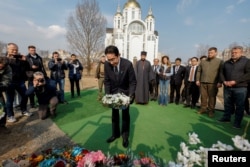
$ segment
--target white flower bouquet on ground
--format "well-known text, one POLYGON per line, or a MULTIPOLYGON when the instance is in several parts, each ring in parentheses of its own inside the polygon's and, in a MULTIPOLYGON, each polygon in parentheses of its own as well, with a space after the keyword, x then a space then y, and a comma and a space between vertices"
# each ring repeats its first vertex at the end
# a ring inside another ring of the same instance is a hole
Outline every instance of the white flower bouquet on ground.
POLYGON ((116 109, 126 109, 130 103, 130 97, 125 95, 126 94, 120 93, 116 93, 118 94, 106 94, 102 99, 102 104, 105 106, 116 109))

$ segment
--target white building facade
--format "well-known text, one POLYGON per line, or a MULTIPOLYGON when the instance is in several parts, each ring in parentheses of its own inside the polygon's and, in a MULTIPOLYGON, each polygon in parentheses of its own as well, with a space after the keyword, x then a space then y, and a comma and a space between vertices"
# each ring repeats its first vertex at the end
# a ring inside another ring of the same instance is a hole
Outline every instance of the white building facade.
POLYGON ((135 57, 140 60, 140 55, 141 51, 147 51, 147 59, 152 63, 154 58, 157 58, 158 52, 158 44, 159 38, 158 33, 155 29, 155 19, 151 8, 149 9, 148 14, 144 20, 141 19, 141 8, 139 3, 135 0, 128 0, 124 5, 122 12, 119 5, 117 11, 114 17, 113 28, 107 28, 106 33, 105 43, 105 47, 109 45, 113 45, 117 46, 120 52, 121 56, 130 60, 132 62, 135 57))

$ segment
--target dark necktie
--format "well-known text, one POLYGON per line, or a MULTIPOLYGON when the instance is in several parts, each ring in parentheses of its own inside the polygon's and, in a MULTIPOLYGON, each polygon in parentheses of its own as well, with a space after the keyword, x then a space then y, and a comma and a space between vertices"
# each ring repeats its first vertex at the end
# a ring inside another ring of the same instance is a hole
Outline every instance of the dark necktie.
POLYGON ((114 71, 117 76, 118 74, 118 70, 117 66, 114 66, 114 71))

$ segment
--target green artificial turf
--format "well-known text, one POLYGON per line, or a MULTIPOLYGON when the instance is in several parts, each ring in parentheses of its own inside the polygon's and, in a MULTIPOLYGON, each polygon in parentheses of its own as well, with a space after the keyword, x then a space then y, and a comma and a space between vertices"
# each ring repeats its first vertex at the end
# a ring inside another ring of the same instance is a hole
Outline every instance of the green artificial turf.
MULTIPOLYGON (((142 153, 149 153, 163 161, 175 160, 177 153, 180 149, 180 143, 183 142, 188 143, 188 132, 194 132, 198 134, 203 146, 210 147, 218 141, 228 144, 233 145, 231 138, 237 135, 243 135, 244 129, 236 129, 232 128, 232 123, 221 123, 217 121, 222 115, 222 111, 215 111, 215 118, 209 118, 208 115, 200 115, 196 113, 197 109, 193 110, 188 108, 183 108, 182 104, 178 105, 170 104, 167 106, 160 106, 155 102, 151 102, 147 105, 140 105, 134 104, 130 106, 130 114, 131 120, 130 131, 130 135, 129 139, 130 143, 129 149, 136 154, 142 153)), ((105 153, 111 153, 111 155, 118 153, 123 153, 127 151, 122 145, 122 137, 109 144, 105 140, 111 136, 111 109, 103 107, 101 103, 97 101, 97 89, 90 89, 81 92, 82 97, 70 99, 69 94, 66 94, 66 100, 68 100, 69 104, 63 104, 58 106, 57 112, 58 116, 53 120, 74 142, 87 149, 92 150, 101 150, 105 153)), ((244 128, 249 117, 245 117, 242 124, 244 128)), ((246 138, 249 140, 250 136, 250 130, 248 130, 246 138)))

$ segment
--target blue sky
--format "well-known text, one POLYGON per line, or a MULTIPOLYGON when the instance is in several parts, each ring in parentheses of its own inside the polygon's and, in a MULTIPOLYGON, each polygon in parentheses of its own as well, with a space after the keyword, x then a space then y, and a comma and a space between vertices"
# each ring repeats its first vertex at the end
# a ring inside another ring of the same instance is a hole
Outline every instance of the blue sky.
MULTIPOLYGON (((250 45, 250 0, 136 0, 140 3, 142 11, 142 18, 143 20, 146 16, 151 5, 156 21, 156 29, 159 34, 159 52, 170 55, 171 59, 178 57, 182 57, 184 61, 197 54, 197 46, 202 45, 216 46, 221 51, 229 46, 233 42, 240 44, 250 45)), ((14 42, 18 44, 20 48, 20 53, 27 54, 27 46, 31 44, 36 45, 38 49, 53 51, 59 49, 69 50, 65 36, 66 30, 66 21, 69 13, 73 11, 78 1, 79 0, 6 0, 8 1, 0 0, 0 40, 7 43, 14 42)), ((101 13, 108 19, 108 27, 112 27, 113 23, 113 17, 116 11, 119 2, 121 7, 128 1, 126 0, 97 0, 99 4, 101 13)))

